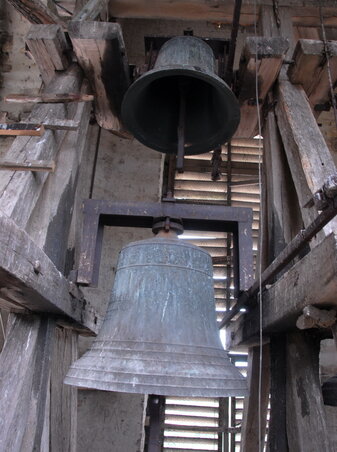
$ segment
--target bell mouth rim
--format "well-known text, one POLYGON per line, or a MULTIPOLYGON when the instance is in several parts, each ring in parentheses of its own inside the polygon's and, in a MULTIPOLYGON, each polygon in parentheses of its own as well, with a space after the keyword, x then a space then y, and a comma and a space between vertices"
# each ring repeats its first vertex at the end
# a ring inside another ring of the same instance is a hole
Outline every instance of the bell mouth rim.
MULTIPOLYGON (((128 124, 134 124, 137 122, 133 108, 128 108, 129 98, 138 94, 153 81, 177 75, 186 76, 209 83, 217 92, 222 98, 226 105, 226 100, 234 101, 232 107, 231 114, 228 118, 226 131, 222 131, 214 134, 207 141, 207 143, 197 143, 185 148, 185 155, 196 155, 209 152, 219 146, 229 141, 235 133, 240 123, 240 106, 236 97, 226 82, 213 72, 206 71, 201 68, 187 65, 170 65, 152 69, 145 73, 131 84, 124 96, 121 107, 121 115, 124 126, 128 129, 128 124)), ((138 129, 136 134, 133 130, 129 130, 139 142, 150 148, 165 154, 176 154, 178 150, 174 149, 173 151, 166 146, 161 146, 153 140, 149 140, 149 137, 142 134, 138 129)))

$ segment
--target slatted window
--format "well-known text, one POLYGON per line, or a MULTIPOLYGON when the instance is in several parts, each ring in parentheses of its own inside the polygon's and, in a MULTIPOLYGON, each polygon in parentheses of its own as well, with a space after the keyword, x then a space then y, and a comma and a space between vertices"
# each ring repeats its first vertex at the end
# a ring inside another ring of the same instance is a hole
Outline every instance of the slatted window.
MULTIPOLYGON (((253 209, 253 243, 254 263, 256 261, 259 221, 260 198, 259 187, 259 164, 261 153, 257 140, 234 140, 230 147, 225 146, 214 152, 185 157, 183 173, 175 172, 171 165, 167 172, 171 179, 167 183, 165 193, 168 198, 173 196, 177 202, 184 203, 223 205, 238 207, 249 207, 253 209)), ((210 398, 187 398, 167 397, 165 411, 164 452, 177 452, 188 451, 201 452, 208 451, 235 452, 240 450, 240 430, 243 412, 243 398, 235 397, 222 399, 210 398), (227 433, 220 433, 219 429, 227 429, 227 433)), ((221 320, 224 314, 235 302, 234 296, 235 292, 233 272, 233 238, 231 233, 221 232, 187 231, 180 237, 205 249, 212 257, 217 320, 221 320)), ((232 360, 246 376, 247 357, 245 354, 230 354, 232 360)))

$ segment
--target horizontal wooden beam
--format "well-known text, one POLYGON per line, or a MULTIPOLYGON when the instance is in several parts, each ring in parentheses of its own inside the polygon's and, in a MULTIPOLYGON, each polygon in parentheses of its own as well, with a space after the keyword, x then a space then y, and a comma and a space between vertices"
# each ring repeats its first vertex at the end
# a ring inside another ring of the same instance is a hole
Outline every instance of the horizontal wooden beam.
MULTIPOLYGON (((235 0, 222 1, 198 0, 183 0, 179 1, 165 0, 158 0, 150 2, 147 0, 115 0, 110 2, 109 7, 110 17, 121 18, 148 19, 179 20, 189 20, 214 22, 214 25, 219 24, 232 25, 233 11, 235 0)), ((320 26, 319 13, 316 0, 308 0, 304 9, 302 2, 289 0, 279 0, 278 7, 291 6, 293 25, 307 26, 320 26)), ((257 19, 253 3, 243 2, 240 17, 240 26, 253 26, 257 19)), ((324 20, 326 26, 336 26, 337 20, 335 6, 332 0, 321 1, 324 8, 324 20)), ((261 3, 265 5, 273 5, 273 0, 265 0, 261 3)))
MULTIPOLYGON (((288 75, 291 82, 295 84, 301 84, 309 99, 310 104, 313 108, 325 105, 331 99, 330 90, 330 85, 327 58, 325 54, 324 41, 307 39, 300 39, 295 48, 293 58, 294 63, 288 68, 288 75)), ((331 77, 331 81, 334 87, 337 80, 337 41, 330 41, 326 44, 329 56, 329 66, 331 77)), ((319 111, 315 114, 318 115, 319 111)))
POLYGON ((0 135, 7 136, 41 136, 44 132, 44 128, 42 124, 23 123, 7 124, 2 123, 0 126, 0 135))
POLYGON ((256 80, 257 76, 258 90, 258 100, 261 118, 262 114, 261 108, 265 101, 267 95, 276 80, 282 66, 282 63, 289 46, 288 39, 277 37, 272 38, 254 37, 248 37, 241 55, 239 73, 239 92, 238 97, 240 104, 241 120, 234 137, 250 138, 254 137, 258 132, 258 126, 256 80))
POLYGON ((62 19, 56 14, 47 7, 42 1, 38 0, 8 0, 9 3, 30 22, 34 24, 58 24, 63 26, 65 25, 62 19))
POLYGON ((25 103, 31 103, 35 104, 40 103, 58 103, 81 102, 89 102, 94 100, 94 96, 91 94, 78 93, 80 94, 68 93, 55 94, 49 93, 45 93, 41 94, 9 94, 4 97, 4 101, 8 103, 16 103, 20 104, 25 103))
POLYGON ((103 0, 89 0, 84 6, 73 18, 74 21, 84 21, 95 20, 106 6, 105 1, 103 0))
POLYGON ((32 161, 18 162, 2 161, 0 159, 0 170, 23 171, 40 171, 55 172, 55 161, 43 161, 45 160, 32 161))
MULTIPOLYGON (((262 305, 263 315, 263 333, 266 334, 284 331, 295 327, 297 318, 301 315, 304 308, 309 305, 332 307, 337 306, 337 240, 335 234, 330 234, 297 263, 275 283, 263 292, 263 301, 262 305)), ((246 343, 253 343, 259 334, 259 323, 258 306, 251 309, 237 321, 231 324, 228 331, 228 336, 231 340, 231 345, 234 346, 246 343)))
POLYGON ((116 133, 123 135, 123 127, 120 121, 121 102, 130 82, 129 77, 129 70, 121 27, 118 23, 71 21, 68 28, 73 47, 79 63, 94 90, 95 100, 95 113, 97 122, 101 127, 116 133))
POLYGON ((30 238, 28 234, 17 226, 15 222, 0 214, 0 289, 5 290, 6 300, 6 305, 2 305, 0 295, 0 307, 7 308, 12 298, 14 310, 19 306, 30 311, 48 313, 66 317, 69 321, 75 323, 77 328, 81 328, 88 333, 96 333, 98 318, 90 303, 84 299, 80 291, 63 276, 48 257, 30 238))

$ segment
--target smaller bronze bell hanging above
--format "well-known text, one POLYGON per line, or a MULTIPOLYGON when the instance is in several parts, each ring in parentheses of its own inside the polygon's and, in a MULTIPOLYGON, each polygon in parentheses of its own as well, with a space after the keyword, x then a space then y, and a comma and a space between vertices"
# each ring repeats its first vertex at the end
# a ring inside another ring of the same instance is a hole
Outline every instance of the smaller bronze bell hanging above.
POLYGON ((106 316, 101 329, 90 350, 72 365, 65 379, 65 383, 79 387, 110 391, 194 397, 219 397, 248 395, 246 380, 230 361, 227 353, 222 347, 216 322, 213 282, 213 269, 210 255, 200 248, 178 239, 174 233, 161 231, 156 237, 128 244, 120 251, 114 284, 106 316))
POLYGON ((154 68, 143 75, 133 83, 125 94, 122 105, 122 119, 125 126, 141 143, 155 150, 170 154, 177 154, 178 144, 178 128, 183 128, 184 154, 188 155, 208 152, 228 141, 236 131, 240 120, 240 108, 236 98, 228 86, 215 72, 215 61, 212 49, 201 39, 191 36, 180 36, 171 39, 164 44, 159 52, 154 68))

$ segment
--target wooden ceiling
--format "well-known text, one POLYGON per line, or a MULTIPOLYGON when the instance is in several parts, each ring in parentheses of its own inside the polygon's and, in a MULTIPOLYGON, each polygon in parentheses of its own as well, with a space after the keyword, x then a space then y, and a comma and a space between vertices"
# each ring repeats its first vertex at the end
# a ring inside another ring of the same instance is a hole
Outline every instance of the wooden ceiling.
MULTIPOLYGON (((181 20, 194 20, 213 21, 225 24, 231 24, 233 16, 233 8, 236 0, 154 0, 150 1, 146 0, 115 0, 110 1, 109 10, 110 16, 117 18, 123 18, 181 20)), ((319 3, 315 0, 279 0, 277 3, 279 8, 286 6, 292 7, 293 11, 293 21, 295 25, 309 26, 313 26, 317 24, 319 20, 319 12, 318 7, 319 3)), ((253 0, 247 0, 243 2, 241 12, 240 25, 245 26, 250 26, 254 24, 255 12, 261 4, 268 5, 273 5, 273 0, 263 0, 258 2, 256 7, 253 0)), ((321 4, 324 9, 324 17, 327 26, 337 25, 336 2, 333 0, 321 0, 321 4)))

